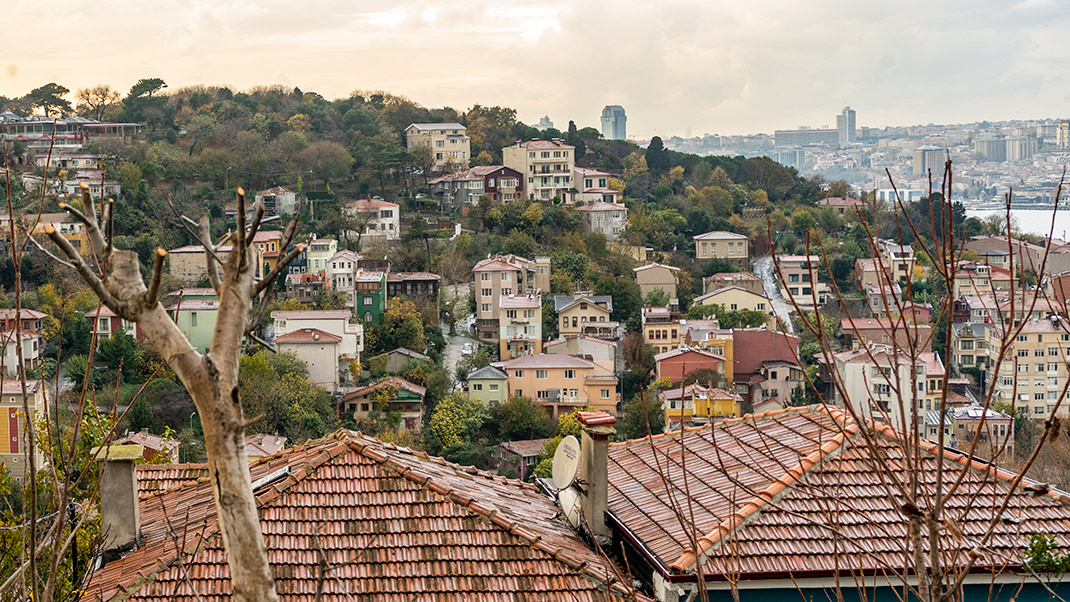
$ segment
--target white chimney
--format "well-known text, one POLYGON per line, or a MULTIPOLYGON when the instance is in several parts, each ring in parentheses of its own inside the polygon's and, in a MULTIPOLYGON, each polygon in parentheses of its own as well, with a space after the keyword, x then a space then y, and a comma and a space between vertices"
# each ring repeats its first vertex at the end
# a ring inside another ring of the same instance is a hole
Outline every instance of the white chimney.
POLYGON ((581 424, 581 509, 593 536, 601 543, 611 541, 612 534, 605 520, 608 496, 608 482, 607 473, 609 437, 615 434, 615 417, 603 412, 577 412, 577 418, 581 424))
POLYGON ((101 528, 103 539, 103 556, 105 562, 121 557, 125 553, 137 548, 141 542, 141 531, 138 494, 136 479, 136 462, 143 458, 144 448, 140 445, 111 445, 94 448, 90 453, 100 465, 101 476, 99 486, 101 521, 101 528))

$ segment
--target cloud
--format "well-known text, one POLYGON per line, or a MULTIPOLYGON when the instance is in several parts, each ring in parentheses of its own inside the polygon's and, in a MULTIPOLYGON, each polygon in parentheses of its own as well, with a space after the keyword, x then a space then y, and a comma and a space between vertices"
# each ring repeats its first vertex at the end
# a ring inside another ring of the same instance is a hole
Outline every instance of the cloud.
POLYGON ((845 0, 754 0, 748 3, 701 0, 628 1, 402 0, 388 5, 367 0, 308 0, 299 6, 288 0, 189 0, 179 3, 102 0, 91 5, 76 0, 14 0, 7 13, 15 23, 51 23, 60 14, 80 32, 60 45, 43 40, 48 28, 14 28, 0 43, 5 62, 18 68, 0 80, 0 95, 19 95, 50 80, 74 89, 104 82, 124 90, 140 77, 160 76, 172 86, 226 83, 240 88, 279 82, 339 98, 358 88, 386 89, 428 105, 466 108, 476 103, 513 106, 527 122, 548 113, 555 122, 597 126, 602 106, 620 103, 628 112, 630 133, 669 135, 682 132, 743 133, 807 125, 831 125, 844 103, 857 109, 860 126, 1057 116, 1070 92, 1070 74, 1064 74, 1068 51, 1063 39, 1070 17, 1051 0, 1025 0, 1012 6, 993 0, 935 2, 858 3, 845 0))

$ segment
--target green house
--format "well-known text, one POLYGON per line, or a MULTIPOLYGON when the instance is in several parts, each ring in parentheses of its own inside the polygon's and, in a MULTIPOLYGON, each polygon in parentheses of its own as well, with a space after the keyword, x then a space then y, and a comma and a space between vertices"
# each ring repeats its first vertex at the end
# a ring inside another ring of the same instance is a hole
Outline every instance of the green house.
POLYGON ((386 307, 386 272, 362 271, 357 276, 355 280, 355 300, 354 313, 366 323, 378 322, 386 307))
POLYGON ((183 298, 166 308, 178 327, 186 336, 194 348, 199 352, 206 352, 211 345, 214 333, 219 307, 219 302, 215 300, 201 299, 189 299, 183 298))

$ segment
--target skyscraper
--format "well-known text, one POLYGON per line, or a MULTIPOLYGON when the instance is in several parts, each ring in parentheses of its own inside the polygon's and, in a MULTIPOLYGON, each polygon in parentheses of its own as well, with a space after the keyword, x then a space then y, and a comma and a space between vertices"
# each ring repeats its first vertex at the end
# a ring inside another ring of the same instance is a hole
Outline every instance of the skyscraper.
POLYGON ((914 151, 913 158, 913 175, 919 177, 928 177, 930 170, 935 181, 939 181, 943 177, 946 158, 946 151, 936 146, 922 146, 914 151))
POLYGON ((627 118, 625 114, 625 110, 620 105, 609 105, 604 108, 601 115, 602 134, 605 139, 616 140, 622 140, 626 139, 626 124, 627 118))
POLYGON ((855 141, 856 137, 856 112, 848 106, 845 106, 841 112, 836 118, 838 134, 838 142, 840 147, 844 147, 855 141))

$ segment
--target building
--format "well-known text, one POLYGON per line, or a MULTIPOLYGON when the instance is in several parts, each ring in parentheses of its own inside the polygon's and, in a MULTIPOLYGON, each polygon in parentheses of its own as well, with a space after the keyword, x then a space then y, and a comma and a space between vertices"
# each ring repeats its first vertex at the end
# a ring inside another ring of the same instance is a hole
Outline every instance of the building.
POLYGON ((347 237, 365 240, 375 240, 392 241, 400 239, 400 210, 398 205, 384 200, 369 197, 365 199, 360 199, 347 203, 343 209, 343 213, 354 221, 361 228, 360 233, 353 231, 347 232, 347 237))
POLYGON ((20 337, 15 331, 0 332, 0 357, 3 363, 0 379, 12 379, 27 375, 41 364, 41 358, 44 352, 44 348, 41 337, 31 332, 22 332, 20 337), (22 364, 24 371, 23 375, 19 375, 19 360, 20 346, 22 364), (21 340, 21 345, 16 344, 15 340, 21 340))
POLYGON ((540 131, 545 131, 549 129, 554 129, 554 124, 547 115, 540 119, 537 123, 531 126, 540 131))
POLYGON ((441 276, 427 272, 388 272, 386 280, 386 295, 390 300, 396 297, 409 298, 416 300, 425 300, 431 302, 437 312, 440 289, 441 276))
POLYGON ((314 238, 308 245, 305 250, 306 258, 306 272, 318 272, 330 269, 329 262, 331 258, 338 254, 338 241, 334 239, 314 238))
POLYGON ((622 204, 617 204, 599 201, 577 207, 581 217, 581 225, 587 233, 602 233, 608 241, 618 241, 622 236, 627 225, 628 217, 628 209, 622 204))
MULTIPOLYGON (((733 391, 743 397, 744 402, 754 410, 775 409, 772 405, 784 405, 794 389, 805 384, 799 363, 799 337, 783 332, 764 329, 733 329, 730 334, 729 345, 722 345, 731 370, 726 369, 726 374, 733 383, 733 391)), ((721 349, 706 347, 716 352, 721 349)))
MULTIPOLYGON (((28 470, 26 453, 29 443, 25 437, 26 420, 34 421, 38 410, 45 409, 45 399, 41 380, 14 380, 0 379, 0 414, 3 418, 0 422, 0 457, 9 475, 20 480, 24 479, 28 470), (29 417, 24 410, 24 404, 29 410, 29 417)), ((44 468, 44 456, 36 448, 33 452, 37 468, 44 468)))
MULTIPOLYGON (((696 348, 677 348, 655 355, 657 379, 668 378, 671 383, 677 384, 683 382, 688 375, 699 370, 711 372, 718 375, 718 380, 726 381, 725 368, 726 358, 706 349, 696 348)), ((722 385, 721 381, 705 384, 722 385)))
POLYGON ((834 146, 839 144, 839 131, 834 129, 826 128, 817 129, 811 128, 801 128, 793 130, 775 130, 774 135, 774 142, 776 147, 798 147, 814 145, 830 145, 834 146))
POLYGON ((609 187, 610 174, 596 169, 580 167, 576 166, 574 170, 574 178, 576 193, 574 198, 575 202, 592 203, 602 202, 610 204, 617 204, 619 192, 609 187))
POLYGON ((421 430, 423 414, 423 402, 427 389, 399 377, 391 376, 380 381, 345 394, 342 398, 340 406, 343 411, 353 416, 354 420, 362 420, 374 411, 384 415, 396 412, 400 414, 403 425, 407 430, 417 432, 421 430))
POLYGON ((836 117, 839 148, 844 148, 852 144, 856 139, 856 112, 848 106, 845 106, 841 112, 836 117))
POLYGON ((112 442, 117 445, 139 445, 143 450, 143 459, 148 462, 158 462, 175 463, 179 461, 180 441, 176 439, 150 433, 146 429, 136 432, 128 432, 112 442))
POLYGON ((570 413, 580 408, 589 407, 615 414, 620 400, 618 390, 618 378, 612 373, 606 373, 593 360, 562 354, 535 354, 490 364, 508 375, 508 397, 526 397, 547 410, 555 421, 562 414, 570 413))
POLYGON ((67 152, 52 153, 51 156, 47 153, 39 154, 34 158, 34 163, 37 167, 49 170, 97 170, 101 169, 101 159, 99 155, 87 153, 67 152))
POLYGON ((263 230, 258 230, 253 237, 253 246, 257 248, 261 264, 258 274, 265 275, 269 274, 277 265, 282 251, 283 237, 283 233, 279 231, 263 230))
POLYGON ((1038 148, 1038 142, 1036 138, 1032 136, 1015 136, 1006 138, 1006 161, 1024 161, 1032 159, 1037 152, 1038 148))
POLYGON ((919 351, 931 351, 932 345, 933 329, 929 324, 916 322, 905 318, 872 318, 848 317, 841 320, 840 331, 844 336, 844 343, 852 349, 862 349, 872 344, 889 345, 904 352, 911 349, 919 351))
POLYGON ((684 333, 681 329, 681 322, 679 313, 671 311, 670 307, 641 307, 641 324, 644 343, 654 348, 656 353, 663 353, 675 348, 681 344, 684 333))
POLYGON ((853 216, 865 209, 865 202, 861 200, 848 197, 828 197, 823 199, 818 200, 816 204, 819 207, 830 207, 839 214, 843 215, 845 214, 853 216))
POLYGON ((315 328, 301 328, 276 337, 272 340, 278 353, 292 353, 305 364, 308 371, 308 379, 316 386, 333 393, 338 392, 343 381, 341 371, 348 371, 348 366, 339 364, 341 337, 315 328))
POLYGON ((654 262, 649 264, 633 268, 637 284, 643 297, 656 290, 660 290, 666 294, 670 300, 677 298, 677 287, 679 268, 654 262))
POLYGON ((925 179, 929 177, 930 172, 934 182, 940 182, 944 176, 945 164, 947 160, 947 151, 936 146, 922 146, 914 151, 913 156, 913 176, 925 179))
POLYGON ((557 138, 553 140, 535 140, 520 142, 502 149, 503 163, 514 171, 521 173, 526 180, 523 184, 523 189, 529 200, 550 201, 556 199, 561 202, 573 203, 573 174, 575 166, 574 147, 557 138))
MULTIPOLYGON (((911 475, 941 476, 946 508, 955 510, 956 528, 938 531, 940 546, 922 537, 921 558, 940 553, 951 576, 964 575, 964 582, 950 593, 964 600, 990 599, 1001 590, 1022 599, 1047 600, 1049 584, 1022 576, 1021 551, 1027 548, 1034 533, 1050 533, 1060 551, 1070 544, 1067 505, 1062 493, 1002 470, 997 470, 960 452, 916 439, 882 423, 856 418, 837 407, 813 406, 765 412, 655 438, 608 444, 585 456, 579 479, 584 483, 609 482, 604 495, 597 489, 580 493, 584 516, 606 516, 606 535, 614 535, 623 547, 633 578, 649 583, 658 601, 734 598, 745 600, 895 599, 901 592, 915 587, 916 552, 907 545, 911 522, 901 517, 904 498, 897 492, 910 489, 911 475), (990 533, 992 538, 972 556, 960 552, 976 533, 990 533), (683 506, 688 520, 678 520, 680 499, 704 501, 683 506), (1015 508, 1013 520, 992 520, 1007 508, 1015 508), (606 450, 606 472, 602 473, 602 450, 606 450), (672 469, 667 476, 663 466, 669 457, 672 469), (705 591, 701 593, 698 573, 702 573, 705 591)), ((610 417, 582 415, 585 445, 598 442, 596 427, 610 417)), ((932 496, 923 494, 912 502, 924 507, 932 504, 932 496)))
POLYGON ((214 336, 219 307, 219 300, 197 299, 187 299, 183 298, 166 307, 166 311, 171 315, 178 327, 198 352, 205 353, 211 346, 214 336))
MULTIPOLYGON (((195 286, 199 284, 208 282, 207 269, 208 255, 203 245, 189 245, 169 250, 167 258, 168 273, 184 282, 188 286, 195 286)), ((226 262, 233 247, 228 244, 217 248, 214 252, 214 256, 221 262, 226 262)), ((263 262, 258 248, 254 245, 250 249, 256 255, 255 260, 258 267, 257 272, 258 277, 262 276, 263 262)))
POLYGON ((90 322, 98 345, 102 340, 109 338, 122 331, 139 340, 143 338, 140 328, 137 324, 121 318, 105 305, 101 304, 96 308, 88 311, 84 314, 90 322))
POLYGON ((831 287, 827 284, 819 281, 818 268, 823 265, 820 255, 781 255, 776 257, 776 263, 782 280, 781 284, 784 298, 805 310, 821 306, 828 302, 832 295, 831 287))
POLYGON ((357 275, 360 271, 357 263, 362 259, 361 255, 348 250, 344 250, 335 254, 327 260, 327 272, 329 285, 332 290, 344 296, 347 300, 347 306, 352 310, 356 305, 355 296, 357 275))
POLYGON ((909 245, 903 245, 891 240, 880 240, 878 246, 882 261, 887 263, 890 271, 891 281, 896 282, 904 280, 909 275, 913 274, 916 259, 913 248, 909 245))
POLYGON ((492 366, 485 366, 469 373, 467 377, 468 393, 471 398, 480 400, 487 407, 508 402, 508 375, 503 371, 492 366))
POLYGON ((703 293, 709 293, 727 287, 734 286, 748 290, 756 294, 764 295, 764 281, 757 276, 748 272, 725 272, 711 275, 703 279, 703 293))
POLYGON ((448 207, 476 206, 483 195, 487 195, 493 202, 509 202, 525 198, 524 193, 525 176, 521 173, 503 165, 492 165, 488 166, 477 166, 455 173, 443 175, 429 181, 430 192, 448 207))
POLYGON ((975 154, 984 159, 990 161, 1003 162, 1007 160, 1006 150, 1008 145, 1004 138, 1000 137, 998 138, 982 138, 974 140, 974 150, 975 154))
POLYGON ((499 298, 504 295, 525 295, 550 290, 550 257, 537 257, 531 260, 508 254, 498 254, 478 262, 473 268, 473 276, 472 295, 476 302, 476 326, 477 336, 485 342, 498 344, 499 339, 499 298))
POLYGON ((266 216, 270 217, 279 216, 292 216, 298 214, 297 196, 295 192, 281 186, 277 186, 272 188, 258 192, 255 196, 255 202, 264 206, 266 216))
POLYGON ((502 469, 515 468, 517 478, 526 479, 538 462, 539 456, 546 452, 546 444, 554 439, 551 438, 516 441, 507 441, 499 444, 497 462, 499 473, 502 469))
POLYGON ((722 389, 696 383, 681 387, 660 391, 657 396, 665 415, 667 431, 682 427, 692 427, 721 421, 727 418, 742 416, 742 398, 738 395, 722 389))
POLYGON ((521 356, 542 353, 542 301, 539 293, 524 295, 502 295, 499 299, 499 357, 503 360, 521 356))
POLYGON ((427 147, 432 150, 433 166, 434 171, 451 171, 467 167, 471 158, 471 142, 466 133, 466 127, 458 123, 415 123, 408 126, 405 130, 406 149, 410 151, 419 146, 427 147))
MULTIPOLYGON (((39 216, 35 213, 22 216, 22 220, 30 235, 39 238, 48 238, 44 230, 48 227, 53 228, 77 250, 82 256, 87 257, 92 253, 91 245, 83 224, 71 214, 66 212, 59 213, 44 213, 39 216)), ((98 194, 93 198, 99 198, 98 194)))
POLYGON ((386 294, 386 276, 385 272, 361 271, 355 278, 355 304, 354 313, 365 323, 378 322, 386 308, 387 301, 386 294))
POLYGON ((1056 138, 1056 144, 1058 148, 1063 149, 1070 148, 1070 121, 1060 121, 1058 124, 1056 138))
POLYGON ((1028 242, 1003 236, 978 235, 967 239, 963 245, 965 249, 976 252, 980 262, 1014 272, 1024 269, 1040 274, 1045 253, 1045 248, 1028 242))
POLYGON ((603 138, 610 140, 627 140, 627 119, 624 108, 619 105, 609 105, 603 108, 601 115, 601 127, 603 138))
POLYGON ((775 317, 770 300, 765 296, 737 286, 730 286, 705 294, 694 299, 692 305, 722 305, 726 311, 747 310, 764 313, 768 316, 767 324, 771 327, 775 324, 775 317))
POLYGON ((828 387, 823 396, 825 402, 840 406, 850 403, 853 411, 864 417, 877 419, 887 424, 902 427, 910 424, 913 417, 918 417, 922 423, 924 416, 916 413, 913 408, 919 412, 934 408, 925 406, 927 381, 924 361, 920 357, 912 362, 909 354, 890 345, 872 345, 868 348, 832 353, 831 357, 820 354, 815 358, 821 368, 821 378, 828 387), (836 381, 840 386, 831 386, 836 381), (901 407, 908 415, 901 413, 901 407))
POLYGON ((553 301, 558 318, 558 331, 560 335, 567 338, 576 337, 583 333, 588 323, 610 323, 617 325, 610 318, 613 310, 612 297, 591 295, 584 292, 578 292, 573 295, 555 296, 553 301))
POLYGON ((953 298, 957 299, 967 295, 975 296, 995 294, 1001 292, 1010 292, 1013 282, 1015 287, 1020 289, 1020 285, 1010 271, 1002 268, 969 261, 959 261, 956 266, 953 283, 953 298))
MULTIPOLYGON (((1066 389, 1069 372, 1066 358, 1070 357, 1070 336, 1062 319, 1057 316, 1052 318, 1030 319, 1020 325, 1003 351, 1004 328, 998 324, 985 324, 985 359, 981 363, 985 379, 993 388, 993 401, 1012 403, 1018 411, 1023 412, 1035 420, 1042 421, 1051 418, 1062 393, 1066 389), (1001 351, 1003 360, 999 362, 1001 351)), ((1070 416, 1070 412, 1064 402, 1059 408, 1058 417, 1064 419, 1070 416)))
MULTIPOLYGON (((280 601, 313 602, 319 581, 324 601, 354 599, 378 600, 435 598, 438 602, 495 602, 504 594, 527 600, 558 600, 565 591, 570 599, 594 602, 650 602, 645 595, 632 596, 633 586, 614 577, 623 571, 586 545, 554 503, 533 485, 466 468, 344 429, 329 436, 264 457, 250 464, 252 482, 265 484, 255 490, 256 503, 268 556, 274 567, 286 567, 273 575, 280 601)), ((139 512, 118 506, 119 496, 104 499, 105 533, 122 530, 108 520, 128 522, 130 531, 142 535, 126 553, 98 568, 82 594, 82 602, 103 602, 120 596, 130 602, 219 600, 229 598, 232 587, 208 471, 166 465, 144 471, 177 477, 173 489, 157 485, 149 497, 127 491, 126 498, 140 501, 139 512), (198 534, 189 546, 175 547, 174 533, 198 534)), ((121 470, 110 465, 107 473, 118 474, 121 470)))
MULTIPOLYGON (((351 313, 347 310, 276 310, 271 313, 273 334, 275 338, 281 337, 293 332, 308 330, 315 330, 327 333, 340 338, 337 361, 341 362, 360 361, 360 355, 364 348, 363 325, 351 318, 351 313)), ((348 373, 348 366, 338 368, 343 376, 348 373)))
POLYGON ((562 337, 543 343, 543 352, 547 354, 560 354, 586 358, 594 362, 599 373, 621 374, 624 370, 624 363, 620 348, 621 342, 582 334, 575 337, 562 337))
POLYGON ((698 260, 722 259, 744 269, 748 266, 748 245, 749 239, 745 235, 721 231, 715 231, 706 233, 693 237, 696 245, 695 255, 698 260))
POLYGON ((285 285, 285 295, 287 299, 292 299, 308 303, 313 303, 319 299, 324 289, 329 289, 329 281, 325 271, 297 273, 286 274, 284 281, 285 285))

